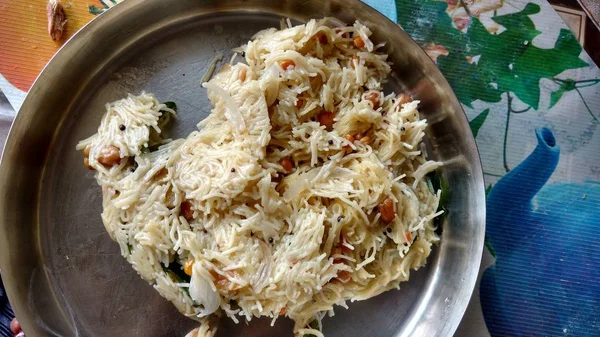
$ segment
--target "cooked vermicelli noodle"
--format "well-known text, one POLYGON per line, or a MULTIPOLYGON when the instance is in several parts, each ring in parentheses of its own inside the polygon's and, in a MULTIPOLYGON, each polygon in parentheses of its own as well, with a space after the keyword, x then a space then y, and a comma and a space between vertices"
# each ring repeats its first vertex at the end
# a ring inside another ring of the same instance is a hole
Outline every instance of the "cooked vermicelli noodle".
POLYGON ((383 86, 391 70, 385 55, 375 51, 379 47, 369 40, 370 30, 362 24, 335 27, 326 19, 292 27, 262 30, 238 50, 246 62, 225 64, 211 80, 203 84, 214 109, 186 139, 162 139, 161 132, 167 117, 175 114, 175 106, 169 103, 161 104, 153 94, 143 93, 108 104, 97 134, 79 143, 77 148, 84 151, 86 165, 97 171, 96 177, 103 194, 103 224, 136 271, 184 314, 203 323, 193 336, 214 336, 216 329, 210 319, 221 312, 236 322, 263 316, 275 319, 284 315, 295 321, 295 333, 322 336, 320 319, 327 313, 333 316, 333 305, 346 306, 345 301, 364 300, 396 287, 409 278, 410 270, 423 266, 437 237, 433 220, 438 214, 439 191, 432 191, 425 176, 441 164, 426 159, 422 142, 427 123, 418 116, 417 103, 405 95, 383 94, 383 86))

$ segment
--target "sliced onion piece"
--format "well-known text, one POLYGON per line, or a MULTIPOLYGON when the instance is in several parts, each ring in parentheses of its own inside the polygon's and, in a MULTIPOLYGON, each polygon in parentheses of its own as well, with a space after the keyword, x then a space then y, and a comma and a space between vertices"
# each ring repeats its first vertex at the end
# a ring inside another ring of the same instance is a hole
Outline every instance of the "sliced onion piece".
POLYGON ((202 265, 201 263, 194 263, 192 273, 189 290, 190 295, 195 304, 202 308, 201 312, 196 315, 201 318, 209 315, 215 312, 219 308, 221 301, 220 295, 217 291, 210 274, 202 265))

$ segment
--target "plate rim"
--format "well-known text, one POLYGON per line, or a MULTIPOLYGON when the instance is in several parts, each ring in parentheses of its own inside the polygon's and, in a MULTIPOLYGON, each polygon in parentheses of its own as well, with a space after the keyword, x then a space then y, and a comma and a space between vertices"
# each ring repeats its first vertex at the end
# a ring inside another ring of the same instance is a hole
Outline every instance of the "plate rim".
MULTIPOLYGON (((157 2, 161 0, 128 0, 120 3, 90 21, 77 31, 56 53, 45 66, 34 82, 13 122, 6 140, 0 166, 0 188, 7 186, 14 169, 15 163, 11 161, 25 132, 27 117, 31 118, 43 92, 48 89, 43 88, 47 81, 61 71, 56 69, 64 56, 84 44, 93 32, 112 20, 117 20, 122 13, 140 6, 144 6, 148 2, 157 2)), ((472 170, 476 184, 482 187, 480 193, 474 197, 479 198, 479 202, 483 196, 483 215, 479 219, 478 234, 473 241, 473 246, 478 247, 471 259, 478 262, 473 271, 473 275, 467 275, 464 284, 461 288, 463 293, 469 293, 455 309, 456 311, 451 317, 459 319, 448 319, 451 323, 445 325, 445 332, 437 331, 450 336, 455 332, 463 317, 474 291, 480 267, 479 265, 483 252, 485 232, 485 197, 483 189, 483 171, 479 153, 473 135, 467 135, 471 146, 475 151, 476 162, 472 164, 472 170)), ((14 274, 18 273, 18 267, 12 264, 15 243, 8 242, 7 234, 11 229, 8 221, 0 221, 0 267, 3 272, 5 286, 9 299, 25 330, 38 332, 36 318, 31 315, 28 310, 30 303, 16 295, 24 293, 22 285, 13 283, 14 274), (12 245, 13 250, 9 249, 12 245)), ((412 38, 389 19, 368 5, 357 0, 328 0, 327 3, 343 3, 343 6, 355 6, 365 10, 388 24, 392 24, 416 45, 412 38)), ((6 206, 10 203, 7 189, 3 188, 0 197, 0 219, 7 220, 6 206)), ((450 89, 453 99, 460 107, 462 123, 468 123, 466 116, 452 89, 440 71, 435 67, 446 87, 450 89)), ((238 6, 246 1, 226 0, 221 2, 238 6)), ((241 8, 223 8, 219 12, 241 11, 241 8)), ((56 137, 56 132, 47 147, 52 148, 56 137)), ((37 185, 38 195, 42 185, 41 179, 37 185)), ((421 54, 433 63, 419 46, 421 54)), ((40 174, 40 178, 44 177, 45 165, 40 174)), ((40 200, 36 200, 36 209, 39 209, 40 200)), ((41 221, 37 219, 36 227, 40 225, 41 221)), ((271 14, 280 14, 275 12, 264 12, 271 14)), ((257 10, 263 13, 264 7, 257 10)), ((59 122, 59 126, 63 123, 64 119, 59 122)), ((286 2, 302 2, 288 0, 286 2)))

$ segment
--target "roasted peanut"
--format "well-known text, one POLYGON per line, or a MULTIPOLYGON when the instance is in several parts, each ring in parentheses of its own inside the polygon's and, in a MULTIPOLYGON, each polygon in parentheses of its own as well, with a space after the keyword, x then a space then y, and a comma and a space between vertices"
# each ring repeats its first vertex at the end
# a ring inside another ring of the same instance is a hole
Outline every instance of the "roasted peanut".
POLYGON ((280 161, 281 166, 287 171, 291 171, 292 170, 294 166, 293 163, 289 158, 285 157, 286 158, 282 158, 280 161))
POLYGON ((344 284, 350 281, 352 276, 350 272, 344 270, 340 270, 337 274, 336 279, 342 283, 344 283, 344 284))
POLYGON ((240 71, 238 76, 240 81, 243 82, 246 80, 247 70, 246 68, 242 68, 240 71))
MULTIPOLYGON (((218 273, 214 270, 211 270, 210 273, 213 278, 214 278, 214 282, 215 286, 219 289, 229 289, 232 283, 231 282, 227 277, 222 275, 218 273)), ((240 275, 238 272, 234 271, 228 271, 227 274, 232 276, 235 277, 239 277, 240 275)), ((237 290, 240 286, 239 285, 234 283, 232 288, 237 290)))
POLYGON ((119 148, 113 145, 111 145, 103 148, 100 152, 97 161, 103 165, 108 166, 112 166, 120 163, 121 158, 120 156, 120 152, 119 148))
POLYGON ((210 273, 214 280, 215 285, 217 288, 224 289, 228 288, 230 282, 228 278, 220 274, 213 270, 211 270, 210 273))
POLYGON ((394 209, 394 201, 390 198, 386 198, 384 201, 379 204, 377 208, 380 214, 382 220, 387 223, 391 222, 395 217, 396 215, 394 209))

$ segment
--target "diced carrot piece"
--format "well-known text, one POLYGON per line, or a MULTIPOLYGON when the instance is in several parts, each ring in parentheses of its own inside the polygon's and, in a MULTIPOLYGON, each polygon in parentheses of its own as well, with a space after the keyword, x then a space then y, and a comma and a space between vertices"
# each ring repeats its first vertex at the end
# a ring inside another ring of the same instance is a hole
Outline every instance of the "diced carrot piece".
POLYGON ((283 70, 288 70, 288 68, 296 66, 295 65, 295 63, 291 60, 282 60, 284 61, 280 61, 280 66, 281 66, 283 70))
POLYGON ((325 111, 323 111, 318 114, 317 118, 320 124, 326 127, 328 129, 326 130, 331 130, 332 127, 334 123, 334 116, 335 116, 333 112, 325 111))
POLYGON ((353 43, 356 48, 363 48, 365 45, 365 43, 360 36, 355 36, 353 40, 353 43))
POLYGON ((292 170, 294 166, 292 161, 289 158, 285 157, 287 158, 282 158, 280 161, 281 166, 287 171, 291 171, 292 170))

